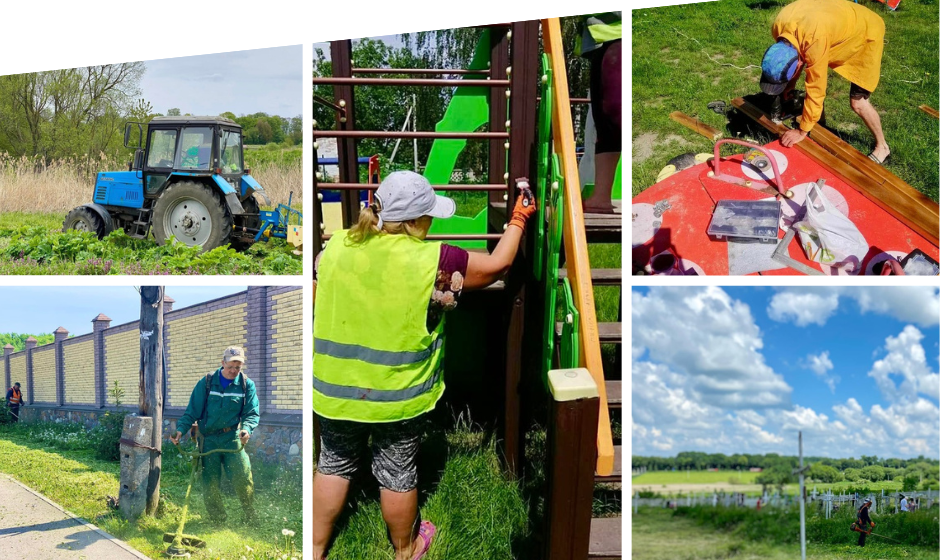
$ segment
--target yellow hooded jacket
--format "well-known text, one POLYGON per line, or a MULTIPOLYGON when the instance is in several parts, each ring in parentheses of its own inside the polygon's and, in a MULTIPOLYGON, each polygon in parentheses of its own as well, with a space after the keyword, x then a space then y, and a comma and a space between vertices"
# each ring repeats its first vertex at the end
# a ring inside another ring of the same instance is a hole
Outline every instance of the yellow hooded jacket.
POLYGON ((844 78, 864 89, 872 91, 878 86, 885 31, 884 21, 874 12, 858 4, 844 0, 797 0, 782 9, 773 23, 772 34, 775 40, 782 37, 795 46, 805 67, 806 76, 805 80, 806 96, 800 128, 808 133, 820 119, 827 86, 827 68, 831 68, 844 78))

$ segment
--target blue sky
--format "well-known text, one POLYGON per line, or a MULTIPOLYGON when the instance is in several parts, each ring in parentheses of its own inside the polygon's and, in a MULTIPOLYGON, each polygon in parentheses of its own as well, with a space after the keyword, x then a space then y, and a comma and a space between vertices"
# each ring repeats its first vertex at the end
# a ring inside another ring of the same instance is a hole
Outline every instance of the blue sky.
POLYGON ((825 456, 940 456, 940 379, 938 361, 940 350, 940 295, 935 287, 754 288, 750 287, 635 288, 632 294, 633 454, 670 456, 685 450, 729 453, 796 453, 796 430, 803 430, 807 454, 825 456))
MULTIPOLYGON (((3 303, 3 312, 0 321, 0 332, 27 334, 51 333, 61 326, 66 328, 72 336, 92 332, 92 321, 98 314, 103 313, 112 319, 112 327, 139 319, 140 309, 140 297, 134 286, 88 287, 69 286, 27 287, 3 286, 0 290, 0 299, 3 303)), ((245 290, 245 286, 203 287, 179 287, 167 286, 165 293, 175 300, 174 309, 178 309, 245 290)))
POLYGON ((280 47, 146 61, 146 70, 141 81, 142 97, 152 104, 155 111, 164 114, 171 108, 179 108, 183 114, 216 115, 229 111, 239 115, 263 112, 289 118, 303 114, 303 79, 309 72, 303 68, 302 45, 280 47))

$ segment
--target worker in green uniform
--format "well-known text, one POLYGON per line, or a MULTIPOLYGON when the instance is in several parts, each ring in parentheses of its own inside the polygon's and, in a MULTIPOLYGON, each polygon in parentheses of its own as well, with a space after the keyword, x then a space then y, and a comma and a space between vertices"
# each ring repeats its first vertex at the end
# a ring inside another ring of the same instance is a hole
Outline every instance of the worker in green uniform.
MULTIPOLYGON (((177 431, 170 439, 174 444, 178 443, 182 435, 196 423, 201 443, 201 453, 217 449, 237 449, 247 443, 259 420, 259 405, 254 382, 241 370, 246 360, 243 348, 233 346, 224 350, 221 367, 198 381, 192 393, 185 412, 177 423, 177 431)), ((242 506, 246 522, 254 519, 253 500, 254 493, 250 462, 247 452, 243 449, 237 453, 215 453, 202 458, 202 477, 205 503, 210 519, 215 522, 224 522, 226 518, 221 491, 221 479, 223 470, 232 482, 242 506)))

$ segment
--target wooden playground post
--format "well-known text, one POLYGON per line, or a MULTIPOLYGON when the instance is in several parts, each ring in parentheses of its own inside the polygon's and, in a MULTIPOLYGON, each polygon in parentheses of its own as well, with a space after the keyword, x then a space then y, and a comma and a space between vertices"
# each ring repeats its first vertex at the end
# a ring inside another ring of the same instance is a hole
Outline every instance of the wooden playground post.
MULTIPOLYGON (((358 153, 355 137, 336 137, 340 181, 346 183, 358 183, 358 153)), ((336 111, 336 130, 341 131, 355 131, 354 115, 354 87, 350 84, 335 84, 333 88, 334 92, 334 102, 341 106, 343 111, 336 111)), ((332 75, 337 78, 352 78, 352 53, 351 40, 331 41, 332 75)), ((359 213, 359 190, 341 191, 341 201, 343 228, 349 228, 357 222, 359 213)))

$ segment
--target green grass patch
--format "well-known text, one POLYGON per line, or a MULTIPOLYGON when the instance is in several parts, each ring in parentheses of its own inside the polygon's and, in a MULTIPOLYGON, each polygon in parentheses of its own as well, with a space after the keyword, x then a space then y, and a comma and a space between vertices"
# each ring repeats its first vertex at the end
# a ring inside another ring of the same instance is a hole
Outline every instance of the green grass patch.
MULTIPOLYGON (((670 158, 685 152, 712 152, 712 143, 669 119, 670 112, 678 110, 724 131, 727 119, 707 109, 706 104, 714 99, 729 102, 736 97, 759 92, 760 60, 772 40, 770 29, 775 16, 787 1, 721 0, 709 2, 633 11, 632 117, 633 129, 633 196, 649 187, 670 158)), ((885 20, 886 40, 879 85, 870 99, 880 114, 885 135, 893 153, 888 169, 937 202, 940 162, 937 149, 938 121, 917 109, 920 104, 938 107, 938 0, 908 1, 897 12, 888 11, 883 4, 869 0, 858 0, 885 20)), ((866 155, 875 144, 871 134, 849 105, 849 82, 830 71, 825 108, 828 128, 866 155)))
POLYGON ((62 215, 54 214, 0 213, 0 275, 44 274, 49 275, 67 274, 94 275, 132 274, 139 275, 164 274, 265 274, 290 275, 302 273, 302 258, 292 254, 293 247, 281 239, 256 243, 243 253, 225 246, 200 254, 198 249, 176 242, 159 246, 151 239, 133 239, 118 229, 99 241, 93 233, 73 231, 61 232, 62 215))
MULTIPOLYGON (((632 559, 637 560, 713 560, 732 558, 739 560, 791 560, 800 556, 798 540, 798 510, 792 510, 789 516, 781 518, 772 513, 752 526, 760 528, 749 538, 741 529, 741 523, 726 523, 730 520, 723 514, 715 515, 715 508, 700 508, 703 521, 682 513, 674 515, 671 510, 642 507, 632 518, 632 559), (718 518, 716 524, 711 521, 712 517, 718 518), (779 522, 779 528, 771 525, 779 522)), ((845 559, 890 560, 898 559, 921 560, 934 560, 937 556, 937 540, 927 547, 896 543, 873 536, 869 537, 864 548, 857 547, 857 534, 848 529, 849 521, 832 519, 832 526, 807 524, 807 557, 816 560, 841 560, 845 559)), ((877 525, 875 533, 895 522, 897 531, 922 530, 930 532, 929 528, 915 528, 902 525, 906 521, 886 518, 880 521, 875 517, 877 525)), ((742 511, 751 511, 750 516, 757 517, 758 512, 738 508, 742 511)), ((760 514, 769 513, 763 509, 760 514)), ((937 518, 934 511, 931 518, 937 518)))
MULTIPOLYGON (((76 433, 84 428, 53 427, 48 423, 0 425, 0 470, 47 497, 73 513, 93 523, 152 558, 159 558, 165 549, 162 533, 175 531, 179 520, 190 472, 190 464, 168 449, 163 455, 160 510, 155 518, 141 518, 135 526, 106 505, 107 496, 118 496, 120 477, 119 462, 97 460, 90 449, 74 449, 75 438, 62 437, 68 433, 76 433)), ((283 530, 294 531, 294 549, 298 557, 302 539, 302 476, 300 465, 288 467, 266 465, 255 459, 252 464, 257 521, 247 524, 241 522, 241 508, 229 483, 223 484, 223 497, 229 520, 223 528, 209 523, 202 497, 201 483, 198 478, 191 497, 186 533, 196 535, 207 542, 207 549, 194 554, 193 558, 243 558, 254 560, 280 558, 284 553, 291 559, 283 530)))
MULTIPOLYGON (((457 426, 446 433, 429 425, 429 433, 422 445, 422 457, 443 456, 444 462, 439 471, 430 472, 424 467, 419 475, 420 504, 422 517, 433 522, 439 531, 426 559, 431 560, 459 559, 500 560, 527 557, 524 544, 530 536, 528 509, 518 484, 507 479, 503 474, 494 438, 484 432, 458 421, 457 426)), ((339 558, 389 560, 394 558, 392 548, 387 539, 385 526, 378 503, 377 489, 371 481, 351 495, 352 509, 347 508, 336 527, 336 537, 328 556, 339 558)))

